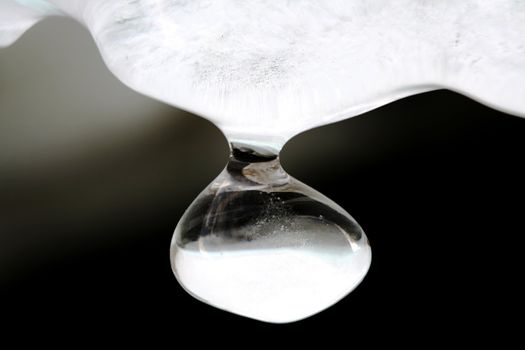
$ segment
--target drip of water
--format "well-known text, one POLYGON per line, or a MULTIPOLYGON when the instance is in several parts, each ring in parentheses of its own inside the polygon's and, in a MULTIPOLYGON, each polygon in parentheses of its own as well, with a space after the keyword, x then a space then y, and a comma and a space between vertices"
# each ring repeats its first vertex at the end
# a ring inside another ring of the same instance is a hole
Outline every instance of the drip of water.
POLYGON ((185 213, 178 224, 172 241, 171 256, 172 266, 178 280, 190 294, 207 303, 231 312, 263 321, 278 323, 296 321, 316 313, 335 303, 356 287, 366 274, 371 263, 371 252, 366 236, 360 227, 346 211, 318 192, 289 176, 281 167, 277 156, 260 155, 248 149, 240 149, 233 145, 229 163, 221 174, 198 196, 185 213))
POLYGON ((329 306, 351 291, 365 275, 371 260, 370 249, 362 229, 344 210, 322 195, 287 175, 280 166, 277 155, 287 140, 305 130, 351 117, 405 96, 438 88, 446 88, 458 91, 496 108, 518 115, 525 115, 525 2, 516 0, 368 1, 321 0, 303 1, 265 0, 248 2, 239 0, 195 1, 171 0, 0 0, 0 46, 9 45, 34 23, 47 16, 61 15, 74 17, 90 31, 108 67, 124 83, 142 93, 203 116, 218 125, 233 146, 229 165, 199 196, 186 212, 176 228, 171 251, 173 269, 179 281, 194 296, 219 308, 264 321, 287 322, 304 318, 329 306))

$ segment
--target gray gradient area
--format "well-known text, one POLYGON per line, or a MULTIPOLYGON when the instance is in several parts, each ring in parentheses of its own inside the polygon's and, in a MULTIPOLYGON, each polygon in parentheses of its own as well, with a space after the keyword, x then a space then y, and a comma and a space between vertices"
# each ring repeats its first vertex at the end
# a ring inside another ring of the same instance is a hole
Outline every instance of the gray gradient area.
POLYGON ((93 243, 115 238, 105 234, 103 227, 151 210, 167 199, 186 198, 189 202, 220 170, 227 156, 227 145, 219 131, 210 123, 136 93, 119 82, 104 65, 89 33, 73 20, 57 17, 41 21, 12 46, 0 49, 0 275, 13 272, 20 268, 68 254, 93 243), (193 152, 207 155, 201 159, 195 158, 193 152))

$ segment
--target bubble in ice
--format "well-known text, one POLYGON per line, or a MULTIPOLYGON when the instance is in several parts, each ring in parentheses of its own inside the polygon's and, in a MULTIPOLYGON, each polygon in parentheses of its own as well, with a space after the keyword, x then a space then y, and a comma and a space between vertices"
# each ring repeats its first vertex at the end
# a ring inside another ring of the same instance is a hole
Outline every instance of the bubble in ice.
POLYGON ((322 195, 284 173, 276 156, 288 139, 305 130, 351 117, 403 97, 425 91, 446 88, 465 94, 495 108, 517 115, 525 115, 525 3, 519 0, 466 0, 462 1, 384 0, 353 1, 331 0, 292 1, 278 0, 241 1, 237 0, 133 0, 0 0, 0 46, 9 45, 34 23, 47 16, 66 15, 75 18, 90 31, 108 67, 120 80, 137 91, 208 118, 222 130, 232 145, 230 161, 224 171, 198 196, 177 225, 171 251, 173 269, 178 279, 187 291, 203 301, 238 314, 269 322, 289 322, 309 316, 331 305, 355 288, 367 272, 371 257, 366 237, 360 227, 344 210, 322 195))

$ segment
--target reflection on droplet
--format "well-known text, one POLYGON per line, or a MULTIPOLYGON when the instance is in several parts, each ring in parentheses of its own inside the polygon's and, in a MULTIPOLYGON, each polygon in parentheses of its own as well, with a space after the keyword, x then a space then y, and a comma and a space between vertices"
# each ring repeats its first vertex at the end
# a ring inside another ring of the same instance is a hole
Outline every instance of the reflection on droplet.
POLYGON ((289 176, 281 167, 277 156, 262 156, 234 148, 227 167, 195 200, 182 217, 175 231, 171 251, 172 266, 178 280, 188 292, 197 298, 216 307, 238 314, 263 321, 279 323, 296 321, 321 311, 338 301, 356 287, 366 274, 371 260, 371 251, 366 237, 357 223, 340 207, 319 193, 289 176))

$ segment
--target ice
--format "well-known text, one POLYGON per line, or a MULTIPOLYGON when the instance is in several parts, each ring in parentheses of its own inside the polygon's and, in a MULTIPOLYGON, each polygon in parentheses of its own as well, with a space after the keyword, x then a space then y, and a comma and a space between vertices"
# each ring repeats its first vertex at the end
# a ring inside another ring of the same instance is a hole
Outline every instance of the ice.
POLYGON ((352 1, 322 0, 300 1, 268 0, 251 1, 229 0, 206 1, 132 0, 24 0, 0 0, 0 45, 8 45, 36 21, 48 15, 66 14, 74 17, 91 32, 109 68, 123 82, 137 91, 208 118, 233 141, 251 140, 277 150, 292 136, 309 128, 351 117, 405 96, 437 88, 446 88, 463 93, 493 107, 518 115, 525 115, 525 2, 520 0, 450 0, 352 1))

